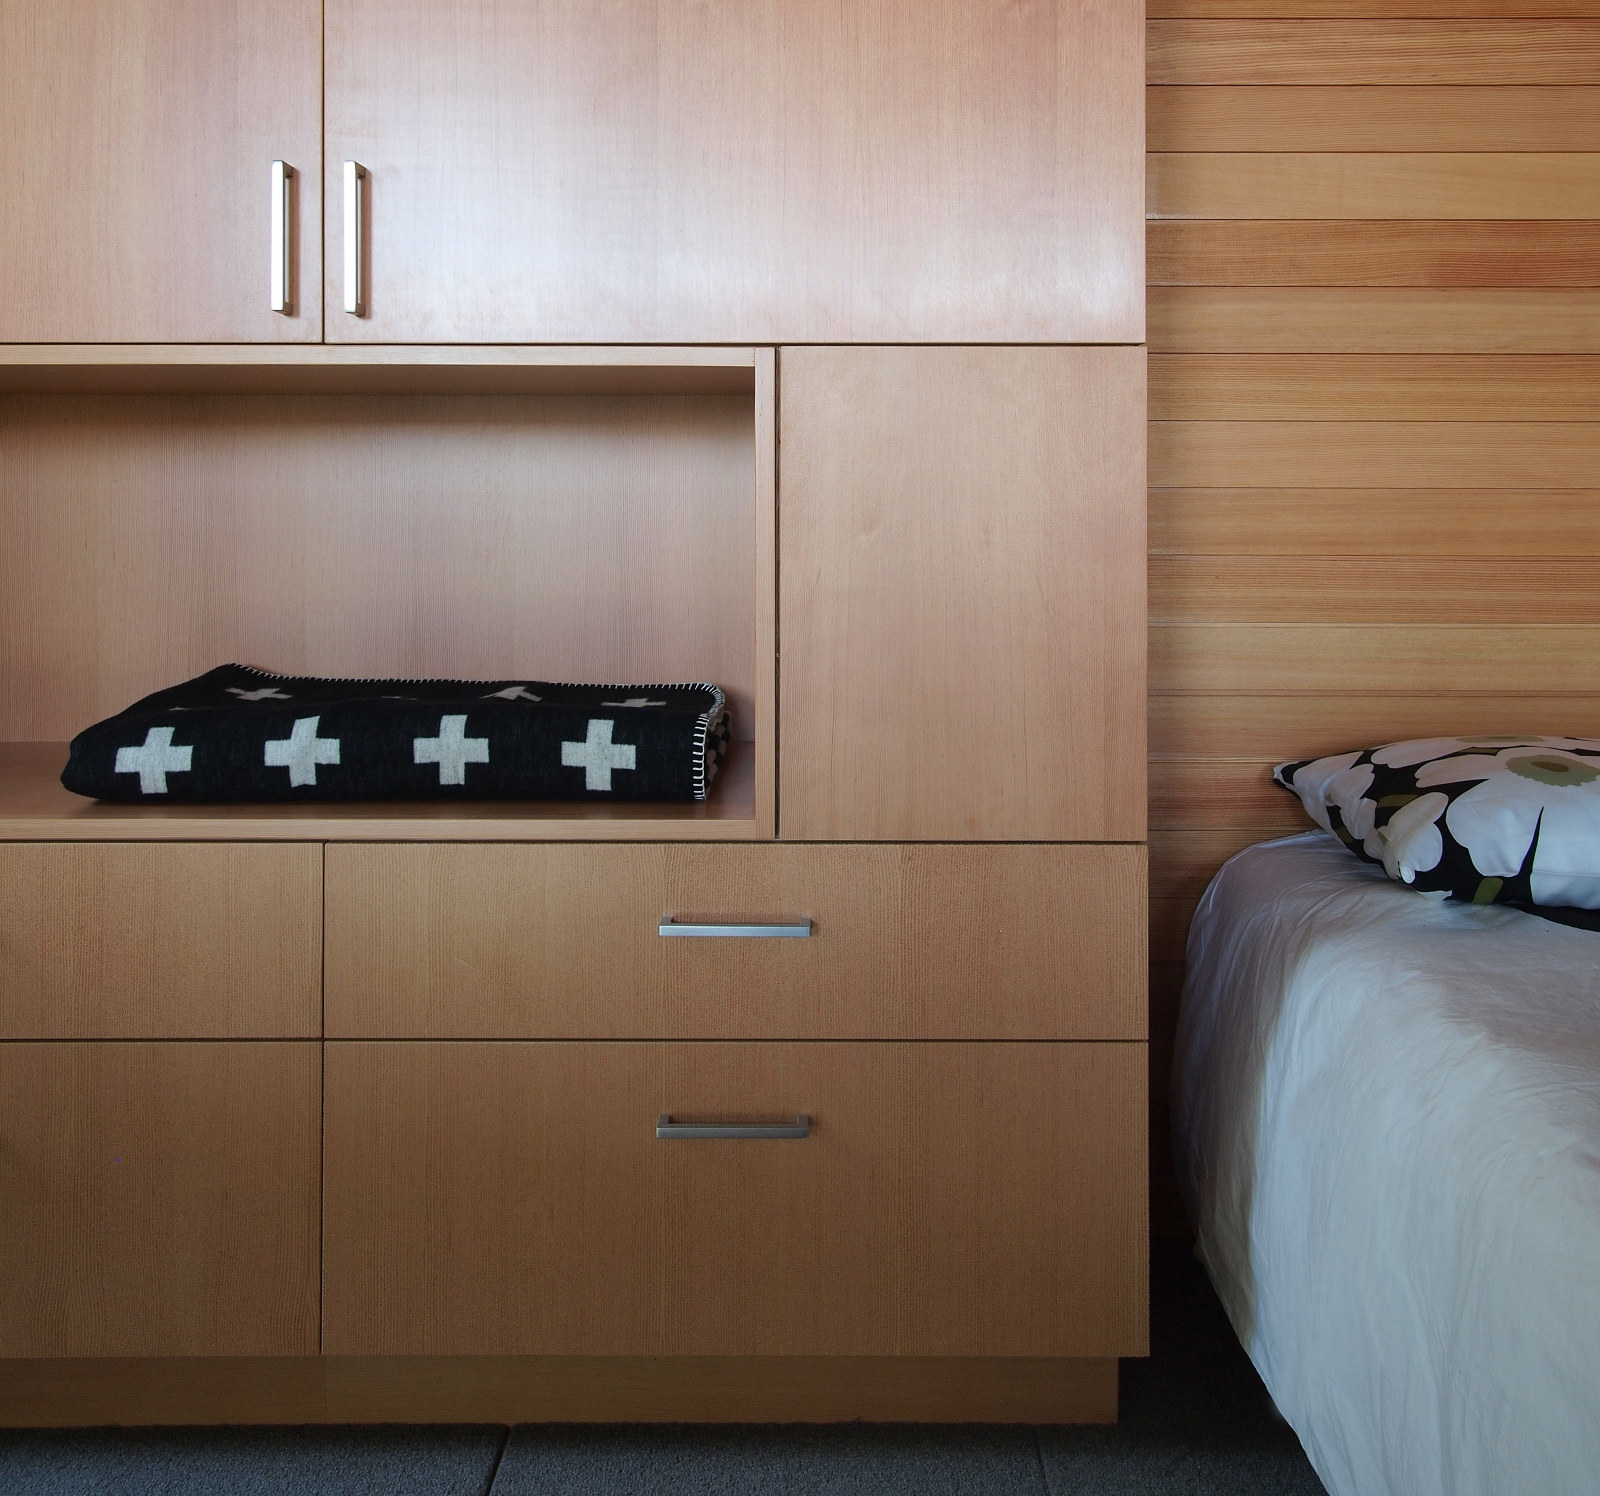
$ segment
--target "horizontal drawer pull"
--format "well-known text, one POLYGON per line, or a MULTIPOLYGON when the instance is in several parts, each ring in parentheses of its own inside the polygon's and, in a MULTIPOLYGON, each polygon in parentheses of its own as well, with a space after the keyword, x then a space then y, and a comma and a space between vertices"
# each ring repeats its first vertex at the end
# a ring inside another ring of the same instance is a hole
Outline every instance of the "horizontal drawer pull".
POLYGON ((812 932, 811 919, 782 923, 740 923, 734 922, 712 923, 681 922, 669 917, 660 921, 658 933, 664 937, 808 938, 812 932))
POLYGON ((664 1114, 658 1117, 655 1136, 659 1140, 696 1139, 752 1139, 779 1140, 806 1139, 809 1135, 811 1117, 801 1114, 791 1123, 769 1123, 765 1124, 676 1122, 668 1115, 664 1114))

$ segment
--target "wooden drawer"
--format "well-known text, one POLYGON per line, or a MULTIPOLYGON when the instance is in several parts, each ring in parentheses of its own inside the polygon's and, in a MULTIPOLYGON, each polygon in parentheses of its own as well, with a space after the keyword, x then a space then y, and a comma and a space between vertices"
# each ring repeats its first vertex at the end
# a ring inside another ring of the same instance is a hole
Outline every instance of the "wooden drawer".
POLYGON ((0 1039, 315 1037, 320 1031, 321 846, 302 844, 0 843, 0 1039))
POLYGON ((1146 1343, 1145 1046, 1141 1044, 787 1043, 345 1043, 326 1046, 324 1348, 327 1354, 1118 1356, 1144 1354, 1146 1343), (812 1117, 806 1139, 658 1141, 654 1126, 660 1113, 692 1119, 812 1117))
POLYGON ((327 852, 326 1025, 329 1036, 547 1038, 1143 1038, 1145 1030, 1145 849, 1140 845, 551 845, 331 845, 327 852), (731 920, 811 919, 810 938, 664 939, 657 931, 667 917, 731 920))
POLYGON ((0 1043, 0 1357, 261 1356, 314 1354, 318 1351, 318 1161, 320 1054, 316 1043, 0 1043))

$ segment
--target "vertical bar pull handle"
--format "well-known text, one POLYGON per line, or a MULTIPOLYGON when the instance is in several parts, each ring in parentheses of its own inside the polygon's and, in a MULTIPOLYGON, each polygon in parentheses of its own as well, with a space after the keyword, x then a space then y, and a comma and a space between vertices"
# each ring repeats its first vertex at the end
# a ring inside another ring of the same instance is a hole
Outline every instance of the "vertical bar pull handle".
POLYGON ((363 237, 362 233, 365 186, 368 174, 363 166, 351 159, 343 162, 344 276, 344 311, 359 318, 366 313, 364 289, 362 281, 363 255, 363 237))
POLYGON ((290 164, 276 159, 271 166, 271 310, 286 315, 293 314, 293 288, 291 282, 292 251, 291 182, 295 173, 290 164))

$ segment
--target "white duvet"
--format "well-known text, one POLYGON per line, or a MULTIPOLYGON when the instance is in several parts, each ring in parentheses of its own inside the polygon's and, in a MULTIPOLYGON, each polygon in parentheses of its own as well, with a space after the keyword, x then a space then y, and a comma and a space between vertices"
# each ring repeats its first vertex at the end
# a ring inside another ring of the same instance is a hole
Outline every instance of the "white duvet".
POLYGON ((1247 849, 1225 865, 1201 902, 1191 932, 1174 1078, 1178 1163, 1208 1267, 1243 1343, 1332 1496, 1593 1496, 1600 1491, 1600 934, 1567 928, 1513 910, 1438 902, 1390 882, 1321 831, 1247 849))

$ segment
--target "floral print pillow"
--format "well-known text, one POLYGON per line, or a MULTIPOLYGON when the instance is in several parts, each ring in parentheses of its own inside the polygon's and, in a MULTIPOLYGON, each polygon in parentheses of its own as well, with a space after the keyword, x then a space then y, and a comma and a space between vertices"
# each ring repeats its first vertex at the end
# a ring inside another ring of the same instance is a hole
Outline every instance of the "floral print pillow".
POLYGON ((1481 903, 1493 902, 1600 909, 1600 740, 1554 737, 1427 738, 1276 766, 1274 780, 1298 796, 1313 819, 1366 861, 1381 864, 1390 877, 1431 895, 1481 903))

